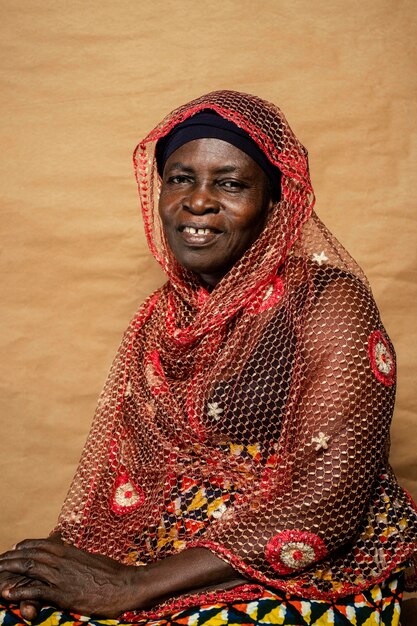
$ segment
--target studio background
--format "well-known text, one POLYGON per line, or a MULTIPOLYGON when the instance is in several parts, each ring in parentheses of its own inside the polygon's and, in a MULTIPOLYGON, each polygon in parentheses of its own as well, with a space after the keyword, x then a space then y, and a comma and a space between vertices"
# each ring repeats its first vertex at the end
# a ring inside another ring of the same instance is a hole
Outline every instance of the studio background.
POLYGON ((0 5, 2 29, 0 58, 1 128, 2 319, 1 323, 0 550, 23 538, 45 536, 53 527, 80 455, 99 394, 124 329, 137 307, 164 279, 145 244, 131 160, 134 145, 171 109, 210 90, 228 88, 254 93, 279 105, 308 150, 319 215, 364 269, 369 278, 386 327, 397 349, 399 379, 397 404, 392 431, 392 462, 401 483, 417 497, 415 392, 417 364, 416 209, 416 3, 412 0, 320 0, 215 0, 207 2, 72 0, 2 0, 0 5))

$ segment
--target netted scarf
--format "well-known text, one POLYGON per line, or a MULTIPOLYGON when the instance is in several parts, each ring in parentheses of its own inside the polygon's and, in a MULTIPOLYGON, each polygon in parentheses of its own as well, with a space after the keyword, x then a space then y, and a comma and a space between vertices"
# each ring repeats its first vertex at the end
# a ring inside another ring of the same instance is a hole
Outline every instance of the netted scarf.
POLYGON ((399 488, 388 466, 389 430, 395 396, 395 355, 363 272, 313 212, 314 198, 308 170, 307 152, 294 135, 279 108, 256 97, 229 91, 218 91, 202 97, 170 113, 138 146, 133 157, 149 248, 167 274, 168 282, 146 300, 128 327, 106 383, 78 469, 63 508, 58 526, 65 540, 87 550, 104 554, 126 563, 146 563, 193 546, 203 546, 218 554, 250 579, 308 597, 331 598, 346 595, 386 578, 415 548, 417 519, 408 496, 399 488), (282 193, 261 236, 209 294, 194 275, 178 265, 166 244, 158 213, 159 180, 154 159, 155 142, 183 120, 203 109, 211 109, 245 129, 282 173, 282 193), (185 512, 184 495, 194 488, 193 499, 185 512))

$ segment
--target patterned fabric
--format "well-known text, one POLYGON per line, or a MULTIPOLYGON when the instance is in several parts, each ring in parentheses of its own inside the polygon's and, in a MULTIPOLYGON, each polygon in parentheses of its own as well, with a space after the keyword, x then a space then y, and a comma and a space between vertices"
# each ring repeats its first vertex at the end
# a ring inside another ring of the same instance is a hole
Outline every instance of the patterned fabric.
MULTIPOLYGON (((230 624, 254 625, 259 624, 275 624, 286 626, 398 626, 402 596, 402 577, 394 576, 381 585, 376 585, 370 589, 354 597, 349 597, 333 602, 328 602, 320 600, 310 601, 292 596, 287 597, 282 593, 266 588, 262 596, 249 602, 219 603, 195 607, 156 619, 140 620, 135 624, 151 626, 219 626, 230 624)), ((32 622, 33 626, 89 626, 115 626, 129 623, 106 619, 94 619, 58 612, 52 608, 47 607, 42 610, 37 620, 32 622)), ((0 625, 5 626, 23 626, 24 622, 16 608, 2 611, 0 606, 0 625)))
POLYGON ((197 545, 215 552, 255 584, 269 585, 305 599, 333 600, 359 593, 383 581, 416 550, 417 515, 408 496, 400 489, 388 465, 389 429, 395 398, 396 357, 363 272, 316 216, 306 153, 278 108, 255 97, 226 90, 206 95, 172 112, 138 145, 134 158, 143 217, 150 249, 167 274, 168 282, 145 302, 129 326, 100 399, 92 429, 57 526, 66 541, 86 550, 102 553, 126 563, 145 564, 197 545), (282 198, 273 206, 261 235, 209 293, 197 276, 178 264, 166 242, 158 213, 160 182, 154 159, 156 142, 180 122, 204 109, 210 109, 243 128, 282 174, 282 198))

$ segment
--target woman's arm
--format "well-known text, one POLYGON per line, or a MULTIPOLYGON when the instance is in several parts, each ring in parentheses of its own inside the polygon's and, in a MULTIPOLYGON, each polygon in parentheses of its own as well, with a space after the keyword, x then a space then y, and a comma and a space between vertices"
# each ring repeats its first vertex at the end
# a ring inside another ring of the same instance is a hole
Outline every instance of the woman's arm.
POLYGON ((7 600, 17 603, 25 601, 48 603, 63 609, 87 615, 98 615, 115 618, 125 611, 149 607, 165 599, 185 592, 223 583, 233 586, 242 580, 233 568, 211 552, 203 548, 193 548, 143 567, 127 566, 107 557, 87 553, 72 546, 46 540, 28 540, 18 544, 14 550, 7 552, 0 557, 0 572, 7 572, 35 580, 30 586, 6 586, 2 593, 7 600))
POLYGON ((389 427, 393 408, 395 360, 387 339, 383 337, 383 331, 376 306, 370 293, 361 282, 335 272, 334 277, 317 295, 302 318, 297 336, 297 352, 293 370, 292 389, 273 461, 262 474, 260 481, 249 486, 248 492, 228 510, 228 514, 210 526, 194 545, 209 549, 231 563, 237 570, 254 579, 270 581, 298 573, 339 549, 355 538, 360 525, 366 520, 365 514, 377 477, 385 467, 389 427), (385 379, 379 372, 372 337, 381 337, 387 348, 387 360, 384 366, 388 373, 385 379))

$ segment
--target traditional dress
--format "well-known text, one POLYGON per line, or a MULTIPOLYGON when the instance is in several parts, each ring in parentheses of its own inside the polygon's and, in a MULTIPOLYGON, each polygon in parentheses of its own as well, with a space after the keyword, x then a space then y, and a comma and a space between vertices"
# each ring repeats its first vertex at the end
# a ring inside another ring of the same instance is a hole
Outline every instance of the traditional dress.
MULTIPOLYGON (((138 567, 198 545, 214 552, 247 578, 247 583, 230 590, 214 589, 181 596, 146 611, 124 613, 121 621, 154 624, 307 624, 316 626, 347 624, 398 624, 404 565, 416 550, 417 515, 410 497, 399 487, 388 464, 389 428, 394 404, 396 371, 395 352, 382 324, 367 281, 360 268, 316 216, 306 153, 278 108, 255 97, 225 90, 206 95, 172 112, 136 148, 134 160, 145 227, 151 251, 167 273, 168 282, 147 299, 130 324, 109 375, 81 461, 57 525, 66 542, 138 567), (281 194, 260 237, 209 294, 196 276, 178 264, 166 243, 157 210, 160 183, 155 160, 155 144, 180 123, 202 111, 213 111, 243 129, 281 173, 281 194)), ((81 619, 44 608, 36 622, 56 624, 81 619)), ((3 624, 19 623, 18 611, 4 611, 3 624)), ((111 625, 115 620, 90 620, 111 625)))

